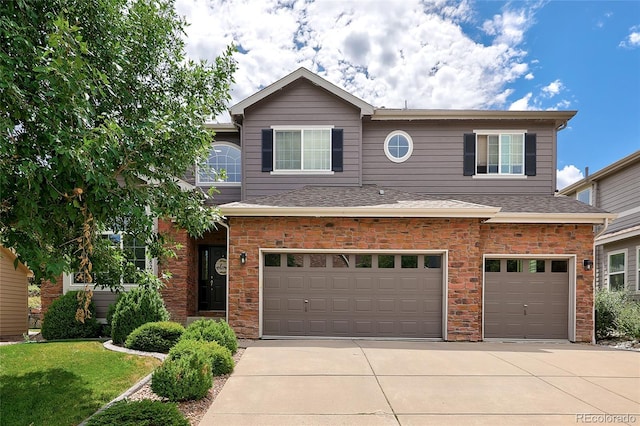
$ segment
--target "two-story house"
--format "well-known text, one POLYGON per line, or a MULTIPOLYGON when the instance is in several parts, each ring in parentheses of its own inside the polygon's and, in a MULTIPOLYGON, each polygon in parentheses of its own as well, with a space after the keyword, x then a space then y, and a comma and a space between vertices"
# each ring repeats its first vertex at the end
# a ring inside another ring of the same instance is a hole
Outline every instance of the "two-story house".
POLYGON ((183 248, 164 264, 174 275, 162 294, 174 320, 185 322, 201 316, 225 317, 241 338, 296 336, 398 338, 421 338, 476 341, 486 339, 557 339, 592 342, 593 336, 593 225, 603 225, 612 215, 571 198, 555 196, 556 136, 576 111, 498 111, 394 109, 376 108, 302 67, 230 108, 232 124, 211 126, 217 133, 206 165, 185 176, 188 184, 207 188, 214 184, 221 192, 213 198, 225 217, 215 230, 196 240, 166 221, 159 221, 159 231, 170 233, 183 248), (227 171, 226 181, 220 183, 212 169, 227 171))
POLYGON ((624 290, 640 295, 640 151, 637 151, 561 190, 560 194, 580 200, 584 203, 617 213, 618 217, 611 223, 596 230, 595 247, 595 278, 597 287, 612 290, 624 290))

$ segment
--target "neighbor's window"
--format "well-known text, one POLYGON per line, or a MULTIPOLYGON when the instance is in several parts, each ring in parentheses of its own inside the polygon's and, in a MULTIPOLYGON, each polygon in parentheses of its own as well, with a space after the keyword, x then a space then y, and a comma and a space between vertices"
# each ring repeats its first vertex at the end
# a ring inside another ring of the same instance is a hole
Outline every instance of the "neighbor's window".
POLYGON ((213 184, 225 186, 226 185, 232 186, 241 184, 241 151, 236 145, 225 143, 216 143, 212 145, 207 160, 197 166, 197 184, 213 184))
POLYGON ((608 254, 608 276, 609 290, 614 291, 621 291, 625 289, 625 285, 626 279, 625 280, 626 251, 621 251, 608 254))
POLYGON ((413 143, 411 137, 407 132, 397 130, 390 133, 386 138, 384 144, 384 151, 387 158, 393 162, 399 163, 407 160, 411 156, 413 148, 413 143))
POLYGON ((275 129, 274 134, 274 170, 277 171, 331 171, 331 128, 310 129, 295 129, 291 130, 287 129, 275 129))
POLYGON ((640 291, 640 245, 638 248, 637 246, 636 259, 637 274, 636 277, 636 290, 639 291, 640 291))
POLYGON ((591 188, 588 188, 581 191, 577 192, 576 196, 577 200, 582 202, 586 204, 592 205, 592 192, 591 188))
POLYGON ((524 144, 525 140, 524 133, 498 133, 492 134, 476 134, 476 174, 483 174, 516 175, 524 175, 524 144))

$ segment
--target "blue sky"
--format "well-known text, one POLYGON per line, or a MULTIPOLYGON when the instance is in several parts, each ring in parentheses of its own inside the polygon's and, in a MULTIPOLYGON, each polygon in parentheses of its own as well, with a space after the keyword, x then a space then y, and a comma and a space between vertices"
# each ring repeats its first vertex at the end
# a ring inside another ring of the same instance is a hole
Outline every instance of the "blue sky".
POLYGON ((242 47, 236 55, 239 66, 232 92, 232 105, 303 65, 375 106, 403 107, 406 100, 409 108, 506 109, 553 109, 578 110, 578 114, 558 136, 558 179, 560 187, 578 179, 586 166, 592 173, 640 148, 640 1, 542 1, 358 0, 176 0, 177 10, 191 24, 187 31, 187 52, 191 58, 213 60, 230 42, 242 47))

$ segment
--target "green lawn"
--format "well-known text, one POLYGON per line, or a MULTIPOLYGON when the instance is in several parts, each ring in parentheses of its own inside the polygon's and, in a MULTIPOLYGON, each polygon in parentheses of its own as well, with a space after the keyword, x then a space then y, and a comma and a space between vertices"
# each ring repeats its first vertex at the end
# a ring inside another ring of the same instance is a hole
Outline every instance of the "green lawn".
POLYGON ((0 346, 0 425, 76 425, 152 371, 161 362, 153 358, 136 356, 105 350, 100 342, 59 342, 57 343, 36 343, 0 346))

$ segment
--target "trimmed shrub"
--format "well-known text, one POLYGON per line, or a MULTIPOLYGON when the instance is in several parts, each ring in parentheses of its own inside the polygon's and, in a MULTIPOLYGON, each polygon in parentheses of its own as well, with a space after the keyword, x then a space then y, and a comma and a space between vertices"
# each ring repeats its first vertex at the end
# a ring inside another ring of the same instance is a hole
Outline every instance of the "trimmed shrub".
POLYGON ((169 313, 165 307, 159 291, 154 288, 144 287, 140 286, 122 294, 117 302, 113 316, 111 333, 114 344, 122 344, 130 333, 138 327, 148 322, 169 321, 169 313))
MULTIPOLYGON (((100 330, 100 325, 95 317, 95 306, 92 301, 89 305, 90 318, 85 318, 84 323, 76 319, 76 314, 81 305, 78 299, 78 294, 85 291, 69 291, 54 301, 46 312, 42 326, 41 332, 43 337, 48 340, 63 339, 90 338, 97 337, 100 330)), ((87 297, 82 295, 79 297, 87 297)))
POLYGON ((172 401, 198 400, 204 397, 213 384, 211 366, 208 360, 203 354, 197 353, 190 353, 178 358, 167 357, 162 365, 155 370, 152 377, 151 388, 153 392, 172 401))
POLYGON ((597 339, 605 339, 614 335, 618 332, 616 321, 626 302, 627 298, 626 293, 619 291, 609 291, 605 289, 601 289, 596 292, 595 303, 595 330, 597 339))
POLYGON ((151 322, 142 325, 130 333, 125 342, 126 347, 132 349, 150 352, 156 352, 167 353, 178 341, 186 329, 181 324, 173 322, 163 321, 165 322, 151 322))
POLYGON ((227 348, 234 355, 238 347, 237 338, 233 330, 225 320, 211 320, 203 319, 195 321, 188 326, 182 338, 185 339, 195 340, 214 341, 227 348))
POLYGON ((218 376, 231 373, 235 365, 230 351, 225 347, 221 346, 216 342, 211 342, 200 340, 181 339, 176 345, 169 350, 169 357, 175 359, 195 353, 202 353, 211 363, 213 376, 218 376))
POLYGON ((87 426, 110 426, 114 425, 125 426, 189 426, 189 422, 178 409, 176 404, 150 400, 130 401, 121 400, 115 403, 103 411, 95 415, 88 420, 87 426))
POLYGON ((618 331, 622 334, 630 338, 636 339, 640 339, 640 303, 633 300, 627 300, 618 315, 615 321, 618 331))

